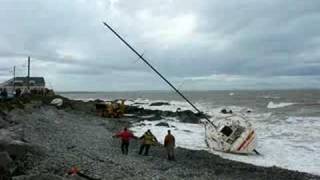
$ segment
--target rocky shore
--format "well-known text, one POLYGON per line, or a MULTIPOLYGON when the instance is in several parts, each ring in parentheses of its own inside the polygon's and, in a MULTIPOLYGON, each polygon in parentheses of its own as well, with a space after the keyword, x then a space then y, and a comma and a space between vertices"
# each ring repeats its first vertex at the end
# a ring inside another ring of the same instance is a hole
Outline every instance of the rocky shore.
POLYGON ((95 102, 72 101, 65 98, 63 106, 59 108, 49 105, 50 101, 55 97, 30 97, 30 98, 11 100, 10 102, 0 103, 0 179, 29 180, 34 179, 38 180, 87 179, 173 179, 287 179, 320 179, 320 177, 305 173, 283 169, 276 167, 260 167, 224 159, 204 151, 198 151, 176 148, 177 162, 166 161, 164 149, 158 145, 151 148, 150 156, 139 156, 137 152, 139 147, 139 141, 133 140, 130 146, 130 151, 128 156, 120 154, 119 140, 111 137, 114 133, 131 124, 147 117, 156 120, 164 116, 178 117, 181 121, 197 123, 204 115, 190 112, 180 112, 176 113, 138 108, 133 106, 127 106, 127 112, 133 116, 115 119, 97 117, 95 111, 95 102), (84 176, 65 176, 72 167, 77 167, 84 176))

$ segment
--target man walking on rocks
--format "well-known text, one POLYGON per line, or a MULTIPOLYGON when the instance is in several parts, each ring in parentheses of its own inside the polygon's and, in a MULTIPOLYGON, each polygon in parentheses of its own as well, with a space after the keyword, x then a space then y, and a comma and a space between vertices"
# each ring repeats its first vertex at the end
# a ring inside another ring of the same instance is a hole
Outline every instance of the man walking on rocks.
POLYGON ((121 139, 121 148, 122 154, 128 155, 126 154, 128 154, 128 150, 130 141, 132 138, 136 139, 136 138, 130 131, 129 132, 127 128, 123 128, 125 129, 122 131, 117 133, 114 137, 122 138, 121 139))
POLYGON ((170 130, 168 130, 168 134, 166 136, 164 140, 164 146, 166 149, 168 160, 175 160, 174 152, 175 144, 175 139, 173 135, 172 135, 170 130))
POLYGON ((158 142, 155 136, 151 133, 150 129, 146 131, 139 139, 142 139, 143 140, 141 145, 140 148, 139 154, 141 155, 143 152, 143 150, 145 150, 144 153, 145 156, 148 156, 149 150, 151 145, 158 142))

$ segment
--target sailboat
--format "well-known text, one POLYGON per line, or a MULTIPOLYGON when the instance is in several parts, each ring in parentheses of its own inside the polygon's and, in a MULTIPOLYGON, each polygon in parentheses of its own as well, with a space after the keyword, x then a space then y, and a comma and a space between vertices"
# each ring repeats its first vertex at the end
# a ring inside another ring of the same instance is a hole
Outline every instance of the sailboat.
MULTIPOLYGON (((205 140, 210 150, 221 151, 229 153, 249 154, 253 153, 259 154, 256 149, 256 134, 250 122, 243 117, 234 115, 229 117, 224 118, 222 121, 214 122, 207 117, 204 118, 205 134, 205 140)), ((179 95, 199 113, 203 113, 186 97, 169 81, 156 69, 139 53, 128 43, 110 26, 105 22, 102 23, 112 32, 131 50, 149 67, 162 79, 179 95)))
POLYGON ((233 115, 216 122, 215 128, 211 123, 204 122, 205 128, 205 139, 206 143, 210 150, 221 151, 225 152, 243 154, 248 154, 253 153, 260 154, 255 150, 257 145, 257 136, 255 131, 250 122, 244 117, 240 115, 233 115))

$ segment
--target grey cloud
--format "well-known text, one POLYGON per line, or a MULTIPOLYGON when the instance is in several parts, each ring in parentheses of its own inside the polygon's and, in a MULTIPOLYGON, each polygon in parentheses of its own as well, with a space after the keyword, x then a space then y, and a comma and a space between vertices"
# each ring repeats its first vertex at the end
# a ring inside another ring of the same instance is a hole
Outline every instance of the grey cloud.
MULTIPOLYGON (((126 84, 132 88, 148 89, 148 83, 152 83, 152 79, 158 78, 143 63, 138 61, 136 56, 102 25, 102 21, 107 21, 140 52, 145 52, 145 57, 171 80, 179 81, 187 77, 209 77, 213 74, 219 74, 252 78, 240 80, 227 85, 223 82, 213 81, 225 88, 244 87, 250 80, 255 87, 265 87, 256 79, 270 77, 270 86, 280 86, 281 82, 277 77, 286 76, 291 83, 297 84, 312 80, 314 86, 320 87, 319 81, 314 82, 314 78, 319 75, 320 54, 318 50, 320 46, 320 2, 316 0, 301 1, 275 0, 268 0, 258 1, 250 0, 238 1, 234 0, 223 2, 216 0, 197 1, 193 0, 160 0, 150 1, 146 0, 132 1, 117 0, 113 4, 106 0, 42 1, 2 0, 0 10, 0 18, 2 25, 0 32, 0 61, 14 58, 21 59, 31 55, 33 64, 34 73, 38 75, 45 75, 61 89, 79 88, 76 84, 89 79, 111 75, 114 81, 112 88, 125 88, 126 84), (303 78, 290 79, 290 76, 303 78), (75 76, 82 76, 78 79, 74 79, 75 76)), ((210 84, 213 80, 208 80, 197 85, 202 88, 213 88, 210 84)), ((12 67, 17 61, 5 61, 6 67, 12 67)), ((155 87, 164 88, 160 81, 155 87)), ((95 87, 100 87, 97 81, 95 87)))

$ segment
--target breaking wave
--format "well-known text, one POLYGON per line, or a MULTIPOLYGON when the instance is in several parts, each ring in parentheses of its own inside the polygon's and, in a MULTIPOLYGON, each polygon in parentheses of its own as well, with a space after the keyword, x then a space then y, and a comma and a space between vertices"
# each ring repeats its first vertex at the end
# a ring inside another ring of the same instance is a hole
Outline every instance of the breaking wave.
POLYGON ((285 102, 275 103, 272 101, 270 101, 267 106, 267 108, 271 109, 280 108, 281 108, 297 104, 298 103, 293 103, 285 102))
MULTIPOLYGON (((205 144, 205 135, 203 125, 197 124, 182 123, 175 119, 164 119, 157 121, 144 121, 133 125, 132 129, 137 135, 141 135, 149 128, 159 140, 165 139, 164 138, 168 129, 170 129, 176 138, 177 142, 177 146, 195 150, 206 150, 212 153, 228 159, 250 163, 262 166, 277 166, 293 170, 297 170, 315 174, 319 174, 320 161, 320 156, 317 152, 320 147, 316 142, 319 137, 320 130, 313 128, 320 125, 320 117, 289 117, 285 119, 277 119, 283 122, 283 125, 268 123, 255 119, 253 124, 258 133, 258 145, 257 150, 264 155, 262 156, 243 156, 215 151, 210 151, 205 144), (159 122, 164 122, 168 124, 168 126, 157 126, 159 122), (310 156, 311 152, 313 154, 311 159, 310 156)), ((269 116, 261 114, 259 115, 263 115, 262 120, 269 116)), ((258 118, 259 113, 254 117, 258 118)))
POLYGON ((267 99, 280 99, 280 97, 279 96, 275 96, 265 95, 266 96, 261 96, 262 98, 267 99))

